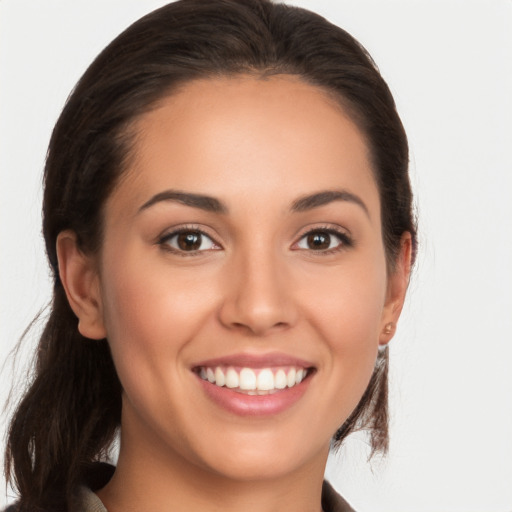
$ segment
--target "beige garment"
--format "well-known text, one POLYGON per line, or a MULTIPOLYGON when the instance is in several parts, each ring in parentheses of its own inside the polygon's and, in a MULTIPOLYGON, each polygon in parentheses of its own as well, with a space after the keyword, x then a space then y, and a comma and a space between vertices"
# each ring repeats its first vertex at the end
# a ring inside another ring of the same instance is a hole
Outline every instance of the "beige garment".
POLYGON ((77 496, 76 501, 73 506, 71 512, 108 512, 99 498, 92 490, 84 486, 79 489, 77 496))
MULTIPOLYGON (((325 512, 355 512, 348 504, 332 487, 328 482, 324 481, 322 493, 322 507, 325 512)), ((76 507, 73 507, 72 512, 108 512, 99 498, 93 491, 85 487, 81 487, 77 498, 76 507)))

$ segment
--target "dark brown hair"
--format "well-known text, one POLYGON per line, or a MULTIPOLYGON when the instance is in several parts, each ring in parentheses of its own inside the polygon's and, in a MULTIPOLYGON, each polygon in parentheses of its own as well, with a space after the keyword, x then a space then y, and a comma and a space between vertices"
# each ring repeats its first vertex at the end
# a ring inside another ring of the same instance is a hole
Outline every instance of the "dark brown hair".
MULTIPOLYGON (((351 35, 310 11, 264 0, 181 0, 152 12, 129 27, 100 54, 79 81, 66 104, 51 137, 44 175, 43 228, 47 252, 54 279, 54 294, 49 318, 40 340, 33 382, 18 406, 10 426, 6 456, 6 471, 20 492, 20 510, 66 510, 70 498, 94 461, 104 460, 121 422, 121 388, 106 340, 94 341, 83 338, 77 330, 77 320, 69 305, 59 278, 56 250, 56 236, 66 228, 75 231, 81 250, 94 253, 101 247, 103 207, 125 168, 135 134, 132 129, 135 119, 155 106, 156 102, 190 80, 247 73, 259 77, 288 73, 323 89, 338 99, 361 129, 368 142, 381 201, 383 235, 389 269, 393 269, 403 232, 411 232, 415 249, 416 241, 408 167, 408 143, 390 91, 369 55, 351 35)), ((387 390, 388 350, 380 352, 370 384, 355 411, 333 437, 338 444, 351 432, 362 427, 369 429, 374 452, 387 450, 387 390)))

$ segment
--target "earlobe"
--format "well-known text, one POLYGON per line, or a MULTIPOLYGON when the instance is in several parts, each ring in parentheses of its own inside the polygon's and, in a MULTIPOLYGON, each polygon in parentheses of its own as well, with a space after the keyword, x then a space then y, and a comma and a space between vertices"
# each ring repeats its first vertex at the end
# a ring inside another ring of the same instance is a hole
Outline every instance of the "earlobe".
POLYGON ((386 300, 383 312, 381 324, 381 331, 379 341, 379 345, 386 345, 391 340, 395 333, 397 323, 401 313, 404 303, 410 276, 412 257, 412 238, 410 232, 406 232, 402 235, 399 255, 392 273, 388 278, 388 284, 386 300))
POLYGON ((103 321, 100 290, 98 274, 92 257, 85 254, 78 248, 76 235, 73 231, 67 230, 58 234, 56 245, 59 268, 59 276, 65 290, 68 301, 78 320, 78 330, 85 337, 93 339, 102 339, 106 337, 106 332, 103 321))

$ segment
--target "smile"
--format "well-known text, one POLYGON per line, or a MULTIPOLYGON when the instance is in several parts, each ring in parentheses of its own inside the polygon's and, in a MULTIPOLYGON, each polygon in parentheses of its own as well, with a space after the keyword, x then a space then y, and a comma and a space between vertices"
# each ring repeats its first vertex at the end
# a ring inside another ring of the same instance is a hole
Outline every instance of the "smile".
POLYGON ((296 366, 259 368, 255 369, 246 367, 239 368, 231 366, 225 367, 221 366, 209 367, 202 366, 196 370, 200 378, 219 387, 226 387, 233 391, 250 395, 269 395, 288 388, 293 388, 302 382, 307 376, 309 372, 307 368, 296 366))

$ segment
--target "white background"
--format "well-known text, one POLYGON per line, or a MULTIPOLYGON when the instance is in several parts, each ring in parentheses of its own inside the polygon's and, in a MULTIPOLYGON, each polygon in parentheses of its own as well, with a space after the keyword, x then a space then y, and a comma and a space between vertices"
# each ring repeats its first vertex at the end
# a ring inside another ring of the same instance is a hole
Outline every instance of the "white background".
MULTIPOLYGON (((393 412, 391 452, 386 460, 367 465, 365 443, 357 437, 328 466, 328 477, 359 512, 456 512, 512 512, 512 136, 512 0, 298 0, 293 3, 315 10, 354 34, 373 55, 392 90, 410 138, 412 178, 416 194, 420 226, 420 253, 404 315, 392 345, 391 407, 393 412)), ((50 131, 71 88, 96 54, 128 24, 165 1, 157 0, 0 0, 0 361, 4 359, 36 312, 49 301, 50 287, 40 232, 40 178, 50 131)), ((13 377, 10 361, 0 375, 0 400, 5 400, 13 377)), ((7 500, 0 484, 0 506, 7 500)))

